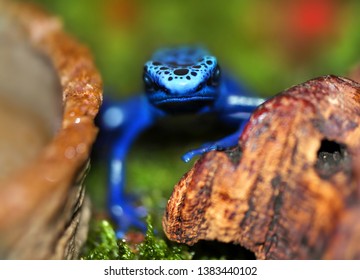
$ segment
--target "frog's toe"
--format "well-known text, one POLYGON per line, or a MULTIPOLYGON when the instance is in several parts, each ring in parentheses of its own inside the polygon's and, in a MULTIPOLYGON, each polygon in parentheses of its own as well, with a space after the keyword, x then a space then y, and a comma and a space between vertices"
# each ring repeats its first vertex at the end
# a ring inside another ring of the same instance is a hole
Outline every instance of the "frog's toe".
POLYGON ((192 158, 196 156, 200 156, 205 153, 210 151, 215 150, 219 148, 216 144, 212 143, 207 143, 196 149, 191 150, 186 153, 182 156, 182 160, 185 162, 189 162, 192 158))

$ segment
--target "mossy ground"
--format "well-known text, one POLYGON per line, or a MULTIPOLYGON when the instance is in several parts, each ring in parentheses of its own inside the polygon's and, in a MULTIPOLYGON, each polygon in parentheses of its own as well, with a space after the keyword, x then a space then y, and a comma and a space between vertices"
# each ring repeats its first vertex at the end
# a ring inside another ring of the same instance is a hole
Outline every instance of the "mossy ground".
POLYGON ((190 251, 187 246, 171 244, 168 243, 163 239, 155 235, 150 216, 147 217, 147 231, 142 242, 135 243, 130 241, 120 240, 116 238, 114 230, 109 222, 105 220, 97 221, 93 223, 89 238, 82 255, 82 259, 87 260, 187 260, 191 259, 194 253, 190 251))

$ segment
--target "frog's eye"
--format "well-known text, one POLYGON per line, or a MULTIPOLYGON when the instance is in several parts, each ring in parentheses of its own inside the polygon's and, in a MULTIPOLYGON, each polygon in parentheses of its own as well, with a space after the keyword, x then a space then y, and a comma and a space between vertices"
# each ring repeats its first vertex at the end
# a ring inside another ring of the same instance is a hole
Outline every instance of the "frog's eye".
POLYGON ((218 86, 220 81, 221 71, 219 66, 217 65, 213 72, 211 76, 208 80, 208 85, 214 86, 218 86))
POLYGON ((149 74, 145 73, 144 72, 143 79, 145 87, 145 90, 149 92, 152 92, 156 90, 157 88, 156 84, 153 80, 149 74))

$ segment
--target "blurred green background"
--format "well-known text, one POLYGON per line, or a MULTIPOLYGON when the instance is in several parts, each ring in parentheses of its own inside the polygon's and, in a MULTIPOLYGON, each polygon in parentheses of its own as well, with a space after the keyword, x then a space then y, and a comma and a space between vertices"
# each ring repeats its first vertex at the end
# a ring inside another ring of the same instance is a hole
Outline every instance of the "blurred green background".
POLYGON ((181 0, 177 1, 155 0, 51 0, 33 0, 62 18, 66 29, 90 47, 106 84, 110 85, 123 94, 128 94, 142 89, 141 78, 142 65, 156 48, 166 45, 200 43, 208 47, 219 59, 225 65, 260 94, 271 95, 289 86, 321 74, 344 74, 359 58, 358 49, 360 42, 360 36, 358 29, 360 22, 358 15, 360 2, 347 0, 254 0, 250 1, 240 0, 219 0, 203 1, 181 0))
MULTIPOLYGON (((357 13, 360 9, 360 1, 342 0, 266 0, 226 0, 197 1, 191 0, 170 1, 166 0, 51 0, 33 0, 61 18, 67 31, 71 33, 90 48, 103 78, 106 88, 111 88, 111 94, 123 97, 142 91, 141 79, 143 64, 157 48, 170 45, 195 43, 204 45, 217 57, 223 67, 228 68, 252 90, 262 96, 271 96, 293 85, 324 74, 346 75, 350 68, 360 61, 360 18, 357 13)), ((177 124, 164 132, 161 125, 154 128, 137 142, 130 153, 127 183, 129 191, 140 194, 145 204, 160 215, 173 186, 191 165, 182 163, 179 156, 190 148, 196 147, 204 141, 214 139, 222 132, 220 127, 201 128, 206 136, 202 137, 202 132, 188 132, 185 125, 177 124)), ((102 209, 105 195, 104 163, 95 161, 87 183, 92 191, 96 209, 102 209)))

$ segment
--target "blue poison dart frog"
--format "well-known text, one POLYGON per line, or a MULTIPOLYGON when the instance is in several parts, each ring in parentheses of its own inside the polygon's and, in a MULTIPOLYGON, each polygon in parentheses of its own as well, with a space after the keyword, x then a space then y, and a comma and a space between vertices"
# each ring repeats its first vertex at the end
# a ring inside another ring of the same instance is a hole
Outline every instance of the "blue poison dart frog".
POLYGON ((199 148, 186 152, 181 159, 188 163, 193 157, 214 150, 220 150, 235 146, 246 122, 253 110, 266 100, 254 96, 245 88, 230 76, 222 71, 216 58, 203 48, 187 46, 173 48, 166 48, 156 51, 150 61, 145 63, 143 73, 144 93, 125 100, 117 101, 105 100, 98 117, 98 124, 101 130, 101 134, 113 135, 110 154, 108 182, 109 194, 109 209, 111 216, 118 226, 117 237, 122 238, 131 226, 144 229, 142 219, 146 213, 145 207, 135 207, 130 199, 124 194, 125 174, 125 159, 131 145, 139 134, 158 120, 167 116, 177 114, 214 114, 226 123, 238 124, 234 133, 218 141, 205 144, 199 148))

